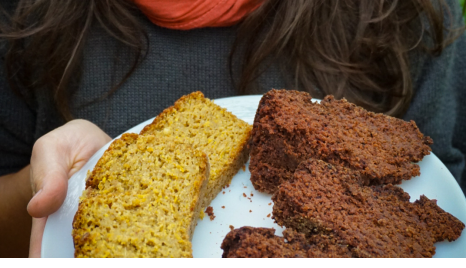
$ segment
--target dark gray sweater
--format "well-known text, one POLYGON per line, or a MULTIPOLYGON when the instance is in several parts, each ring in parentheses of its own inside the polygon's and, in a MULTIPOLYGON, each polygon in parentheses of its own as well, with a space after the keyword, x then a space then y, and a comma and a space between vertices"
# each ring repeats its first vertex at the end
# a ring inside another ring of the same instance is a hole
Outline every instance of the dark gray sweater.
MULTIPOLYGON (((113 137, 141 122, 155 116, 183 95, 199 90, 212 99, 236 95, 230 78, 227 60, 235 35, 235 28, 210 28, 186 31, 177 31, 160 28, 149 22, 144 16, 139 16, 149 35, 150 46, 147 57, 122 87, 109 97, 101 101, 88 103, 103 96, 115 82, 125 65, 114 66, 114 54, 118 47, 117 42, 99 29, 94 30, 85 50, 84 71, 80 86, 73 99, 73 112, 76 118, 82 118, 93 122, 113 137)), ((464 35, 446 48, 440 56, 435 58, 425 55, 413 55, 411 63, 415 94, 409 109, 403 119, 414 120, 422 132, 434 140, 433 151, 443 162, 466 191, 465 157, 466 153, 466 107, 461 104, 466 104, 466 35, 464 35)), ((0 176, 17 171, 28 164, 34 142, 40 137, 63 123, 48 96, 39 93, 31 97, 34 102, 27 104, 13 94, 6 81, 2 56, 0 71, 0 176)), ((260 77, 260 86, 264 92, 272 88, 283 88, 287 86, 276 70, 271 68, 260 77)), ((450 0, 450 4, 457 24, 463 25, 457 0, 450 0)), ((0 55, 5 53, 5 42, 0 42, 0 55)))

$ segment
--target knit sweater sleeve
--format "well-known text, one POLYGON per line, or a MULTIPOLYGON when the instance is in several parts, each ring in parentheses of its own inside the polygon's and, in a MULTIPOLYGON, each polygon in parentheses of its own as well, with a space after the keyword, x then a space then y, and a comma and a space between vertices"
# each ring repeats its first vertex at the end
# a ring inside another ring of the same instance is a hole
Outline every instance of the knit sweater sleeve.
MULTIPOLYGON (((5 68, 5 56, 7 49, 7 41, 2 39, 0 41, 0 176, 15 172, 29 164, 31 155, 32 148, 34 143, 35 113, 31 103, 27 104, 27 102, 12 91, 7 80, 5 68)), ((16 6, 18 1, 0 0, 0 5, 7 13, 11 14, 16 6)), ((1 23, 7 22, 3 12, 0 16, 1 23)))
POLYGON ((29 164, 31 155, 32 148, 34 143, 35 115, 34 111, 27 105, 27 103, 11 91, 6 80, 4 68, 0 68, 0 176, 15 172, 29 164))
MULTIPOLYGON (((433 152, 446 166, 459 183, 464 193, 466 193, 466 174, 465 167, 466 145, 466 97, 466 35, 462 34, 458 39, 444 49, 441 55, 436 57, 425 55, 412 58, 413 84, 415 91, 415 95, 405 116, 404 120, 414 120, 422 132, 432 138, 434 142, 432 146, 433 152)), ((454 27, 462 27, 464 24, 460 8, 456 0, 446 1, 450 6, 454 27)))

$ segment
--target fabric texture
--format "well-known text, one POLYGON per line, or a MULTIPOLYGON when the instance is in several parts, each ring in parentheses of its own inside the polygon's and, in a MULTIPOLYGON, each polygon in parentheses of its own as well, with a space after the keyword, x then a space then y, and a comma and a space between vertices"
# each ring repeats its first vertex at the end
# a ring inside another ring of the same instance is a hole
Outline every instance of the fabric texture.
MULTIPOLYGON (((212 99, 237 95, 229 73, 227 61, 235 35, 235 27, 204 28, 185 31, 172 30, 156 26, 140 12, 139 18, 148 34, 150 44, 147 57, 128 80, 112 96, 100 100, 129 68, 129 64, 125 60, 130 54, 102 29, 95 27, 86 45, 83 72, 79 89, 73 97, 72 110, 76 118, 86 119, 96 124, 112 137, 115 137, 133 126, 153 117, 172 104, 181 96, 199 90, 212 99), (114 55, 117 51, 120 56, 119 64, 115 65, 114 55)), ((466 151, 466 49, 466 35, 463 35, 446 48, 440 56, 434 57, 424 54, 411 54, 411 64, 415 95, 405 116, 404 120, 414 120, 422 132, 433 139, 432 151, 447 167, 465 192, 466 188, 465 155, 466 151)), ((55 109, 50 96, 39 94, 28 96, 31 101, 26 102, 12 93, 6 80, 4 68, 0 67, 0 144, 0 176, 17 171, 29 163, 34 142, 46 133, 63 124, 62 120, 55 109)), ((262 93, 274 88, 289 88, 285 78, 281 76, 278 64, 273 64, 259 78, 258 84, 262 93)), ((448 0, 457 26, 464 25, 456 0, 448 0)), ((5 56, 5 41, 0 41, 0 54, 5 56)), ((6 0, 0 0, 3 6, 12 3, 6 0)), ((4 66, 3 57, 0 62, 4 66)))
POLYGON ((223 27, 235 25, 237 23, 247 15, 256 9, 262 4, 263 0, 211 0, 207 1, 203 0, 185 1, 159 0, 133 0, 145 15, 155 24, 159 26, 171 29, 184 30, 188 30, 207 27, 223 27))

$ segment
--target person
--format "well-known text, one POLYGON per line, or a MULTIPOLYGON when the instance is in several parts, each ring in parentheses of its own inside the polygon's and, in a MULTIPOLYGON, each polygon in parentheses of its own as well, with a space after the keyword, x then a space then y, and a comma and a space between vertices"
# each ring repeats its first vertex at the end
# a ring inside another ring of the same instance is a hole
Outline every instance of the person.
POLYGON ((0 47, 2 65, 0 72, 0 201, 0 255, 12 257, 29 255, 33 257, 40 256, 40 246, 46 218, 60 207, 66 195, 68 179, 100 148, 114 137, 135 125, 156 115, 183 95, 199 90, 212 99, 242 94, 261 94, 273 88, 283 88, 307 91, 317 99, 329 94, 346 99, 369 110, 415 121, 422 132, 435 140, 431 150, 443 161, 465 191, 466 119, 466 94, 462 93, 466 84, 466 39, 458 0, 406 1, 361 0, 356 1, 242 0, 212 1, 126 0, 100 1, 2 0, 0 47))

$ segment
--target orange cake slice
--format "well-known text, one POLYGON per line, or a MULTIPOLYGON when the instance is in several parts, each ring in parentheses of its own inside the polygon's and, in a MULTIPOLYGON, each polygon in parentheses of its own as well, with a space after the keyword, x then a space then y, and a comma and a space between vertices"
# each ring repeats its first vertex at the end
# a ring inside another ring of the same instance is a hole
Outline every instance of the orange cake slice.
POLYGON ((157 137, 150 135, 124 134, 121 138, 114 141, 98 162, 89 177, 73 222, 73 237, 75 249, 75 257, 192 257, 191 239, 201 207, 200 198, 204 196, 209 174, 209 165, 207 156, 189 145, 181 143, 171 138, 157 137))
POLYGON ((185 142, 192 145, 196 149, 205 152, 209 158, 211 168, 209 180, 205 197, 201 201, 203 207, 207 207, 225 185, 227 185, 242 166, 247 162, 249 155, 249 151, 247 146, 252 128, 252 126, 237 117, 223 108, 217 105, 208 99, 200 92, 194 92, 181 98, 172 106, 163 111, 152 123, 148 125, 141 131, 140 135, 170 136, 179 141, 185 142))

